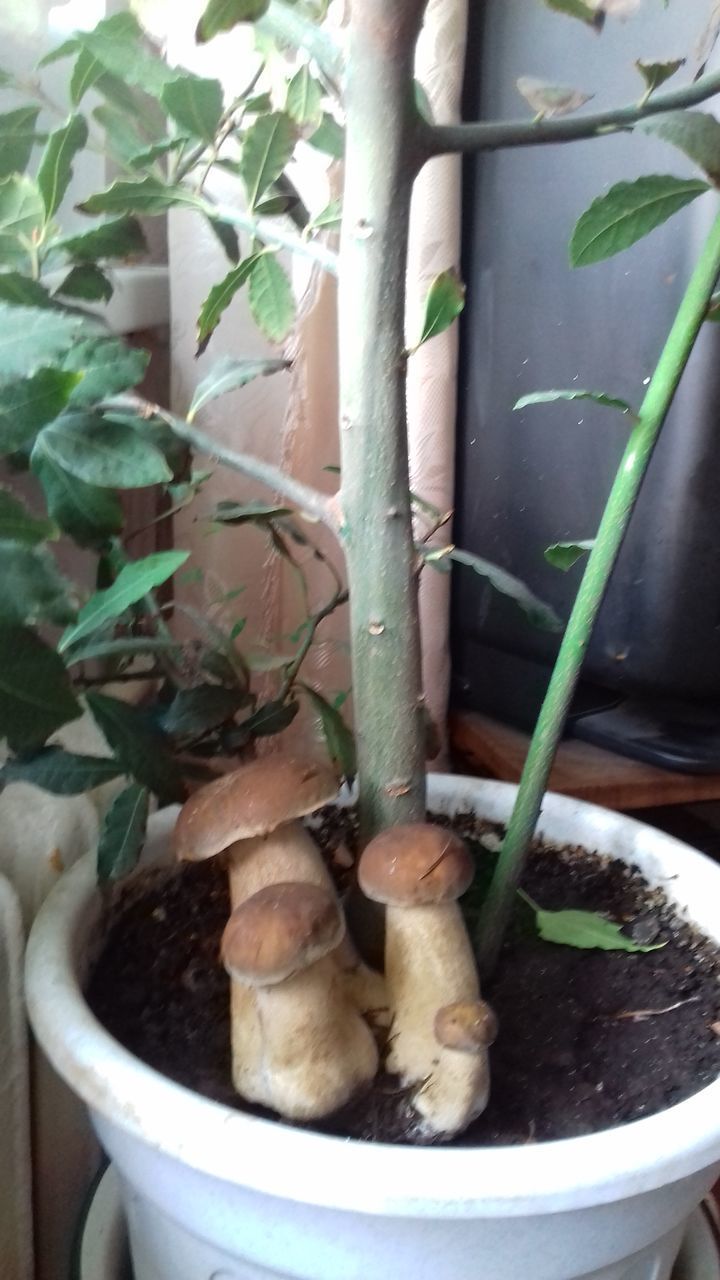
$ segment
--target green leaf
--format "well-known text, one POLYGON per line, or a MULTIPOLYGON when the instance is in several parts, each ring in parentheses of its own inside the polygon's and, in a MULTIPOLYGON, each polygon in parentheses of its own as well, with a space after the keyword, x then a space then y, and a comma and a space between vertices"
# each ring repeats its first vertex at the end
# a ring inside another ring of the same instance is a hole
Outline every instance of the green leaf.
POLYGON ((45 310, 0 303, 0 378, 10 379, 27 376, 56 357, 89 331, 89 325, 79 317, 68 314, 60 310, 45 310))
POLYGON ((133 604, 139 601, 154 588, 167 581, 178 568, 187 561, 190 553, 186 551, 168 551, 154 553, 142 559, 125 565, 121 570, 112 586, 93 595, 79 612, 77 622, 64 633, 58 646, 58 651, 62 653, 82 638, 94 632, 105 623, 119 617, 133 604))
POLYGON ((103 271, 93 263, 84 263, 73 267, 57 290, 59 295, 90 301, 97 301, 104 302, 109 301, 113 294, 113 285, 103 271))
POLYGON ((39 106, 28 105, 0 114, 0 179, 23 172, 27 167, 36 138, 36 128, 39 106))
POLYGON ((273 701, 268 702, 258 709, 255 713, 240 724, 237 728, 249 737, 270 736, 281 732, 291 724, 300 708, 297 701, 292 700, 287 702, 273 701))
POLYGON ((258 327, 272 342, 282 342, 292 327, 295 317, 295 304, 289 279, 274 253, 266 252, 258 255, 251 269, 248 298, 251 311, 258 327))
POLYGON ((705 318, 705 319, 714 323, 720 322, 720 292, 716 292, 711 298, 705 318))
POLYGON ((93 110, 93 116, 104 132, 104 145, 109 154, 124 167, 130 166, 137 155, 147 148, 148 142, 141 132, 139 126, 132 121, 125 110, 112 104, 102 104, 93 110))
POLYGON ((586 93, 572 86, 552 83, 532 76, 520 76, 515 83, 520 93, 534 110, 537 119, 544 118, 556 118, 572 113, 591 100, 594 95, 586 93))
POLYGON ((76 412, 66 414, 44 430, 35 445, 67 471, 89 484, 114 489, 135 489, 166 482, 172 478, 172 473, 161 453, 128 425, 88 413, 76 412))
POLYGON ((431 283, 426 297, 425 308, 420 337, 413 350, 417 350, 423 344, 431 338, 445 331, 464 309, 465 287, 454 270, 448 270, 437 275, 431 283))
POLYGON ((621 926, 608 920, 596 913, 574 909, 551 911, 542 909, 520 889, 519 895, 535 912, 537 928, 541 938, 545 941, 581 949, 599 949, 607 951, 623 951, 632 953, 653 951, 663 947, 665 943, 646 945, 638 944, 622 932, 621 926))
POLYGON ((52 309, 59 304, 54 303, 49 292, 37 281, 16 271, 0 272, 0 302, 4 302, 27 307, 52 309))
POLYGON ((94 718, 124 772, 149 788, 164 801, 184 798, 184 790, 178 769, 162 734, 153 723, 146 710, 91 690, 85 697, 94 718))
POLYGON ((240 258, 240 248, 238 235, 234 228, 229 223, 217 218, 208 217, 206 221, 220 243, 226 255, 231 262, 238 263, 240 258))
POLYGON ((160 159, 176 151, 180 151, 188 144, 189 138, 185 135, 175 135, 158 141, 138 152, 133 153, 129 158, 129 163, 133 168, 142 169, 150 166, 160 159))
POLYGON ((245 284, 259 255, 251 255, 226 275, 220 283, 212 287, 200 311, 197 328, 198 354, 203 352, 223 313, 241 287, 245 284))
POLYGON ((686 156, 703 169, 715 186, 720 185, 720 123, 711 114, 692 110, 682 110, 655 115, 637 125, 643 132, 657 136, 680 149, 686 156))
POLYGON ((284 517, 292 514, 291 509, 273 504, 268 504, 261 501, 253 501, 245 503, 237 503, 230 501, 220 501, 209 517, 213 522, 237 525, 248 523, 266 523, 270 520, 284 517))
POLYGON ((205 43, 221 32, 228 31, 239 23, 255 21, 265 13, 269 6, 269 0, 209 0, 196 29, 196 42, 205 43))
POLYGON ((241 690, 224 688, 216 685, 204 684, 191 689, 182 690, 177 694, 164 716, 162 721, 164 732, 175 737, 196 736, 216 728, 232 718, 240 708, 247 704, 249 695, 241 690))
POLYGON ((78 33, 77 40, 80 47, 86 50, 111 74, 127 84, 136 86, 153 95, 159 95, 164 85, 180 74, 168 66, 161 57, 150 52, 137 19, 126 10, 102 20, 91 31, 78 33))
POLYGON ((87 484, 67 472, 55 460, 44 453, 41 438, 36 445, 31 458, 31 466, 44 491, 48 512, 52 520, 80 546, 98 548, 104 545, 110 537, 117 535, 123 529, 123 513, 117 494, 112 491, 87 484))
POLYGON ((83 340, 73 346, 63 359, 63 368, 83 375, 81 380, 71 393, 70 404, 75 408, 91 406, 106 397, 120 393, 136 386, 142 381, 149 361, 149 354, 145 351, 127 346, 122 340, 113 338, 83 340))
POLYGON ((596 30, 601 30, 604 24, 605 16, 602 6, 595 7, 584 0, 543 0, 547 7, 559 13, 579 19, 596 30))
POLYGON ((97 873, 99 885, 118 881, 136 866, 144 844, 149 810, 149 790, 138 783, 131 783, 115 797, 105 815, 100 834, 97 856, 97 873))
POLYGON ((307 140, 313 147, 335 159, 341 160, 344 156, 345 142, 345 135, 344 130, 330 113, 325 112, 318 128, 307 140))
POLYGON ((524 583, 498 566, 469 552, 453 547, 448 553, 448 558, 471 569, 486 580, 495 591, 510 598, 527 616, 532 623, 542 629, 553 631, 561 630, 562 625, 554 610, 534 595, 524 583))
POLYGON ((323 90, 320 84, 311 74, 307 64, 303 64, 291 79, 288 85, 285 107, 286 114, 300 126, 311 124, 319 127, 322 117, 322 110, 323 90))
POLYGON ((0 626, 19 625, 44 621, 63 625, 74 619, 77 611, 68 594, 69 583, 60 576, 54 558, 46 549, 17 543, 3 539, 0 543, 0 580, 2 584, 0 595, 0 626))
POLYGON ((355 777, 357 766, 354 736, 344 720, 339 710, 314 689, 303 683, 302 688, 310 700, 313 709, 319 719, 330 761, 337 769, 343 778, 350 781, 355 777))
POLYGON ((186 73, 165 85, 161 93, 161 102, 170 116, 193 137, 212 143, 219 126, 223 111, 223 90, 219 80, 203 78, 190 73, 186 73))
POLYGON ((284 170, 292 155, 297 137, 295 125, 288 115, 276 111, 257 118, 245 135, 240 166, 240 174, 245 184, 249 206, 252 211, 262 195, 277 179, 284 170))
POLYGON ((20 757, 8 761, 0 771, 0 785, 15 782, 29 783, 55 795, 78 795, 114 779, 122 773, 122 768, 114 759, 70 753, 59 747, 48 747, 30 756, 20 757))
POLYGON ((342 218, 342 200, 338 198, 333 200, 311 221, 310 225, 311 229, 319 229, 338 226, 341 222, 342 218))
POLYGON ((59 529, 51 520, 39 518, 32 515, 18 499, 5 488, 0 487, 0 539, 7 539, 32 546, 44 541, 58 539, 59 529))
POLYGON ((53 731, 82 714, 82 709, 74 698, 67 673, 61 658, 30 629, 14 627, 0 627, 0 736, 5 736, 11 749, 15 751, 24 751, 42 742, 53 731))
POLYGON ((606 194, 597 198, 581 216, 574 229, 570 245, 570 260, 573 267, 586 266, 608 258, 632 245, 693 200, 710 189, 706 183, 696 179, 680 179, 667 175, 648 175, 631 182, 621 182, 612 187, 606 194))
POLYGON ((685 57, 661 62, 650 62, 640 59, 635 60, 635 65, 645 84, 648 96, 675 74, 685 63, 685 57))
POLYGON ((554 390, 532 393, 520 398, 513 407, 515 411, 521 410, 529 406, 560 401, 589 400, 599 405, 618 410, 624 414, 629 414, 633 419, 637 416, 634 410, 623 400, 609 396, 605 393, 578 389, 554 390))
POLYGON ((22 241, 31 242, 41 229, 44 218, 44 207, 38 187, 32 180, 23 175, 14 175, 0 182, 0 261, 13 265, 23 261, 27 258, 27 249, 22 241))
POLYGON ((38 430, 58 417, 66 405, 73 390, 80 381, 80 374, 55 368, 44 368, 28 378, 14 379, 0 386, 0 454, 9 454, 21 448, 34 438, 38 430))
POLYGON ((206 404, 219 397, 242 387, 259 376, 267 376, 290 368, 290 362, 282 359, 253 359, 240 360, 226 355, 219 360, 197 386, 186 419, 191 422, 197 414, 206 404))
POLYGON ((147 244, 140 223, 132 216, 123 216, 107 221, 82 234, 68 237, 55 242, 55 248, 60 249, 75 261, 92 263, 101 259, 122 259, 147 252, 147 244))
POLYGON ((94 195, 78 206, 83 212, 91 214, 138 214, 148 216, 160 214, 174 207, 202 208, 201 199, 188 189, 167 183, 149 174, 141 180, 133 181, 122 179, 117 181, 104 191, 94 195))
POLYGON ((83 149, 88 139, 88 131, 85 119, 80 115, 72 115, 62 127, 50 134, 41 161, 36 180, 44 203, 46 221, 49 221, 60 206, 72 177, 72 163, 77 153, 83 149))
POLYGON ((544 557, 551 565, 564 571, 568 570, 580 559, 591 551, 595 543, 594 539, 586 540, 558 542, 548 546, 544 552, 544 557))
POLYGON ((72 72, 69 89, 71 103, 76 107, 80 104, 86 93, 101 80, 105 73, 105 68, 87 48, 80 48, 72 72))

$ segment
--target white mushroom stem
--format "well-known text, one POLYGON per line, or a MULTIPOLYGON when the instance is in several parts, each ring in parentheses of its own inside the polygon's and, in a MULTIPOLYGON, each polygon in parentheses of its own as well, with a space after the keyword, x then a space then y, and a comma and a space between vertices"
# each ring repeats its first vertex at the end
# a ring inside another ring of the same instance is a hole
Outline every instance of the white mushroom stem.
POLYGON ((474 1105, 468 1096, 462 1105, 460 1098, 464 1091, 454 1060, 446 1084, 435 1086, 434 1094, 427 1092, 429 1082, 445 1070, 444 1049, 438 1044, 434 1032, 434 1019, 439 1007, 450 1003, 476 1001, 480 996, 475 960, 460 909, 455 902, 436 905, 412 906, 388 906, 386 915, 385 974, 392 1016, 388 1070, 399 1075, 404 1085, 419 1084, 425 1086, 416 1097, 416 1105, 433 1133, 450 1131, 434 1126, 432 1103, 422 1099, 443 1096, 442 1113, 448 1111, 445 1096, 456 1080, 459 1090, 457 1112, 468 1111, 466 1123, 471 1119, 474 1105))
POLYGON ((320 1119, 338 1109, 356 1093, 369 1085, 378 1070, 378 1056, 375 1041, 368 1027, 348 999, 335 960, 328 956, 279 983, 255 988, 263 1040, 265 1075, 272 1094, 272 1106, 286 1118, 298 1120, 320 1119))
POLYGON ((487 1049, 468 1052, 436 1045, 436 1062, 429 1077, 414 1096, 414 1107, 423 1120, 426 1133, 450 1136, 463 1130, 484 1111, 489 1098, 490 1082, 489 1059, 487 1049))
MULTIPOLYGON (((228 849, 228 869, 232 910, 263 888, 282 882, 310 883, 327 890, 335 896, 334 884, 317 845, 301 821, 295 820, 282 825, 267 835, 248 838, 237 842, 228 849)), ((231 1016, 232 1077, 235 1088, 246 1100, 264 1105, 275 1105, 270 1101, 264 1062, 264 1050, 255 990, 235 980, 232 985, 231 1016)), ((346 935, 336 952, 338 966, 344 977, 348 997, 361 1012, 369 1012, 388 1007, 384 979, 362 963, 351 941, 346 935)))

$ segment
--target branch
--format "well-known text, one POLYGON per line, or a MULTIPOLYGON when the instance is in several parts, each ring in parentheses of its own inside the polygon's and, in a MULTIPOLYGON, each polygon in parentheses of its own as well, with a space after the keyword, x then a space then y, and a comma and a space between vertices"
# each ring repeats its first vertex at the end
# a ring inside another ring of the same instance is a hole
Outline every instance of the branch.
POLYGON ((323 523, 339 537, 340 521, 334 500, 321 492, 286 474, 278 467, 252 455, 230 450, 210 436, 159 406, 136 396, 120 396, 104 401, 102 410, 133 412, 149 417, 156 416, 166 422, 176 436, 187 443, 196 451, 213 457, 227 466, 257 481, 292 502, 304 514, 323 523))
POLYGON ((720 71, 701 77, 689 86, 652 96, 648 101, 589 115, 547 120, 466 123, 455 125, 431 125, 419 116, 418 127, 420 142, 428 156, 450 152, 468 152, 574 141, 630 128, 648 116, 696 105, 720 92, 720 71))
POLYGON ((334 92, 338 91, 337 86, 344 72, 344 60, 342 52, 331 37, 315 23, 303 17, 289 5, 278 0, 271 0, 268 10, 255 24, 256 28, 295 48, 303 48, 311 57, 330 82, 334 92))
POLYGON ((285 230, 272 219, 255 217, 250 213, 225 204, 208 204, 202 208, 207 217, 221 220, 249 233, 255 238, 267 244, 287 249, 311 260, 332 275, 338 275, 338 255, 317 241, 304 239, 289 231, 285 230))

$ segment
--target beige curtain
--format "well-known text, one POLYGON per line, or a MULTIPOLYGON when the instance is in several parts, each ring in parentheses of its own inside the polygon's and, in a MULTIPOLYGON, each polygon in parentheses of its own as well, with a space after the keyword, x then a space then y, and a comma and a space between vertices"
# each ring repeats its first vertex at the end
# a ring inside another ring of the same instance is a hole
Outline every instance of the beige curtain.
MULTIPOLYGON (((337 481, 323 468, 337 464, 337 392, 334 282, 299 266, 300 320, 287 352, 294 360, 292 375, 259 380, 236 395, 208 407, 202 426, 228 444, 232 439, 291 470, 295 475, 331 492, 337 481)), ((250 528, 211 537, 197 516, 221 498, 260 496, 254 484, 220 470, 208 483, 198 507, 176 521, 177 546, 190 546, 205 575, 202 579, 183 586, 179 605, 219 618, 248 616, 243 640, 260 667, 269 655, 287 653, 292 632, 303 615, 296 574, 269 551, 261 533, 250 528), (222 593, 243 585, 243 593, 226 609, 218 601, 222 593)), ((256 354, 268 348, 255 329, 242 295, 235 300, 205 356, 194 359, 194 318, 209 284, 227 269, 218 246, 190 215, 178 214, 171 219, 170 242, 173 398, 178 409, 186 408, 197 380, 222 353, 256 354)), ((408 389, 413 488, 444 512, 452 506, 457 344, 456 325, 412 357, 408 389)), ((430 279, 439 272, 459 263, 460 165, 453 157, 435 159, 418 180, 413 206, 409 275, 408 336, 417 332, 420 310, 430 279)), ((417 71, 429 98, 436 121, 457 119, 464 54, 467 0, 430 0, 418 52, 417 71)), ((439 727, 444 727, 449 673, 447 576, 426 569, 421 590, 425 687, 429 707, 439 727)), ((191 36, 198 4, 173 17, 169 57, 233 84, 247 48, 245 33, 235 32, 210 49, 197 49, 191 36)), ((331 695, 350 686, 344 609, 325 622, 305 668, 305 679, 331 695)), ((307 565, 312 607, 324 601, 330 585, 329 573, 306 552, 298 553, 307 565)), ((309 155, 299 166, 298 179, 308 190, 319 183, 329 189, 338 176, 311 169, 309 155)), ((324 531, 309 525, 306 532, 339 564, 339 555, 324 531)), ((297 735, 315 731, 307 708, 292 730, 297 735)), ((181 611, 179 625, 192 628, 197 622, 181 611)))

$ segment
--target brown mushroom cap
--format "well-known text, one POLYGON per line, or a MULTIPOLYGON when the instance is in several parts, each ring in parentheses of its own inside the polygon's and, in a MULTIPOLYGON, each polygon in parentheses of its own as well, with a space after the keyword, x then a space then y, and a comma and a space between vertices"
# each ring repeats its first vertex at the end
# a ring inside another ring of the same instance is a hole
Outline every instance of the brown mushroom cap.
POLYGON ((478 1053, 493 1043, 497 1035, 497 1018, 490 1006, 483 1001, 453 1003, 439 1009, 434 1019, 434 1034, 439 1043, 448 1048, 470 1053, 478 1053))
POLYGON ((221 945, 222 962, 230 976, 252 986, 264 986, 281 982, 293 973, 308 967, 336 948, 345 933, 345 922, 332 892, 309 883, 276 883, 259 891, 234 910, 224 930, 221 945))
POLYGON ((236 841, 268 834, 283 824, 310 813, 336 796, 338 788, 337 780, 330 769, 315 762, 277 755, 256 760, 213 781, 200 789, 185 803, 178 817, 174 834, 174 847, 178 860, 200 861, 220 853, 236 841))
POLYGON ((363 851, 358 866, 359 884, 366 896, 385 905, 404 906, 432 905, 457 899, 471 884, 474 872, 473 860, 463 841, 448 829, 428 823, 416 823, 388 828, 373 839, 363 851))

